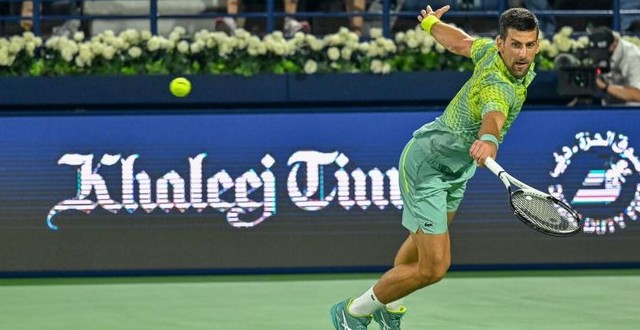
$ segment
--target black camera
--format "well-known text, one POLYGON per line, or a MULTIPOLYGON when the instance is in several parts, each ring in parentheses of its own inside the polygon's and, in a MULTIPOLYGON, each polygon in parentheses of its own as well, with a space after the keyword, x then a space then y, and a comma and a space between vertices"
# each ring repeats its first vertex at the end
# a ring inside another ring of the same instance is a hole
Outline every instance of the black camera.
POLYGON ((591 30, 589 36, 589 43, 588 47, 580 49, 574 54, 561 54, 556 57, 555 61, 555 65, 558 72, 558 80, 557 91, 560 96, 597 96, 599 92, 596 84, 596 80, 599 75, 610 71, 610 63, 611 53, 609 50, 614 41, 614 37, 612 31, 605 27, 601 27, 591 30))

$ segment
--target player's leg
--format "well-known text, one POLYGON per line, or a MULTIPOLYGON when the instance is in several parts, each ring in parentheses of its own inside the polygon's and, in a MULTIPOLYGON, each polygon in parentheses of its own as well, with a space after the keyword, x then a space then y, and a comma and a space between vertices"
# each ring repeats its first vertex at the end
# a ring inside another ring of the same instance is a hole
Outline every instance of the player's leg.
MULTIPOLYGON (((412 263, 417 262, 418 258, 418 252, 417 247, 414 242, 410 235, 408 235, 407 239, 403 242, 396 255, 394 259, 394 267, 403 264, 408 264, 412 263)), ((449 226, 454 218, 456 213, 457 212, 453 211, 447 213, 447 222, 449 226)))
POLYGON ((417 262, 398 265, 383 275, 373 288, 374 296, 382 303, 388 303, 402 298, 419 289, 435 283, 441 280, 445 275, 448 270, 450 263, 450 242, 448 232, 443 234, 427 234, 419 231, 410 235, 417 247, 419 257, 417 262))
POLYGON ((411 140, 404 149, 400 161, 400 186, 403 203, 402 223, 411 232, 410 239, 403 244, 398 252, 397 265, 382 276, 376 285, 360 296, 346 303, 347 312, 343 314, 363 318, 373 313, 373 316, 383 328, 399 329, 400 319, 406 310, 403 306, 393 313, 382 307, 388 303, 396 301, 420 288, 438 281, 445 275, 450 263, 449 237, 447 230, 447 190, 449 186, 441 169, 435 168, 425 161, 429 158, 415 140, 411 140))
MULTIPOLYGON (((407 238, 403 243, 399 249, 394 259, 394 267, 404 264, 409 264, 414 263, 418 261, 418 250, 416 245, 410 234, 407 238)), ((391 311, 397 311, 402 310, 403 302, 402 298, 386 304, 387 309, 391 311)), ((454 218, 456 212, 452 211, 447 213, 447 222, 449 226, 454 218)))
MULTIPOLYGON (((391 303, 421 288, 439 281, 446 273, 450 264, 450 252, 448 228, 448 222, 453 219, 453 213, 449 214, 446 210, 453 210, 448 206, 449 177, 440 166, 426 161, 433 156, 429 155, 416 142, 405 147, 400 162, 400 185, 403 204, 402 225, 410 231, 410 240, 405 242, 398 252, 394 262, 395 267, 383 275, 372 289, 372 293, 383 304, 391 303)), ((368 308, 375 307, 369 304, 368 308)))
MULTIPOLYGON (((379 324, 381 329, 388 329, 392 330, 401 329, 401 319, 406 313, 407 309, 403 304, 403 297, 425 286, 436 282, 444 276, 450 262, 449 234, 430 235, 418 230, 416 234, 411 234, 410 238, 403 244, 397 256, 394 268, 385 274, 371 290, 370 295, 381 302, 388 301, 388 299, 395 299, 385 304, 384 307, 376 309, 373 313, 373 319, 379 324), (443 265, 439 266, 439 262, 433 258, 445 261, 443 265)), ((370 305, 375 308, 375 303, 370 305)))

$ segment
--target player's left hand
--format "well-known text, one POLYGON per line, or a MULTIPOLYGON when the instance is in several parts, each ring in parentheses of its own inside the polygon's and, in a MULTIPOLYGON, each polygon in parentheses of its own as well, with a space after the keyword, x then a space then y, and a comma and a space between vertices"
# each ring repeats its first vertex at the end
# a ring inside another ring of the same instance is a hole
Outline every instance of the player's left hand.
POLYGON ((469 151, 470 156, 477 162, 478 166, 484 167, 484 160, 488 157, 496 158, 497 150, 497 146, 493 142, 489 141, 475 140, 471 147, 469 151))
POLYGON ((420 22, 428 16, 433 15, 440 19, 444 13, 448 11, 451 8, 450 5, 446 5, 434 11, 429 4, 425 9, 423 9, 418 17, 418 21, 420 22))

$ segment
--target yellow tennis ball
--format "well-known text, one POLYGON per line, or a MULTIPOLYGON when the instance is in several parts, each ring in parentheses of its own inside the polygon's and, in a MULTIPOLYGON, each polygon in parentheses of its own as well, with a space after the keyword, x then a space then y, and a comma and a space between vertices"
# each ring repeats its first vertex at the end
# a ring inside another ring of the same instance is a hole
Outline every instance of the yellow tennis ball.
POLYGON ((180 77, 173 79, 170 83, 169 89, 172 94, 177 97, 184 97, 188 95, 191 91, 191 84, 189 80, 183 77, 180 77))

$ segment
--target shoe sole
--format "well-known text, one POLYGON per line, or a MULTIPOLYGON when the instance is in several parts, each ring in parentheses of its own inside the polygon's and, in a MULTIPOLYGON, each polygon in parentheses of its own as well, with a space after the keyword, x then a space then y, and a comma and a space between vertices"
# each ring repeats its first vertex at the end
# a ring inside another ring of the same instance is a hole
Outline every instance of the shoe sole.
POLYGON ((330 313, 332 321, 336 330, 340 330, 339 327, 337 317, 337 312, 338 304, 331 306, 331 308, 330 313))

